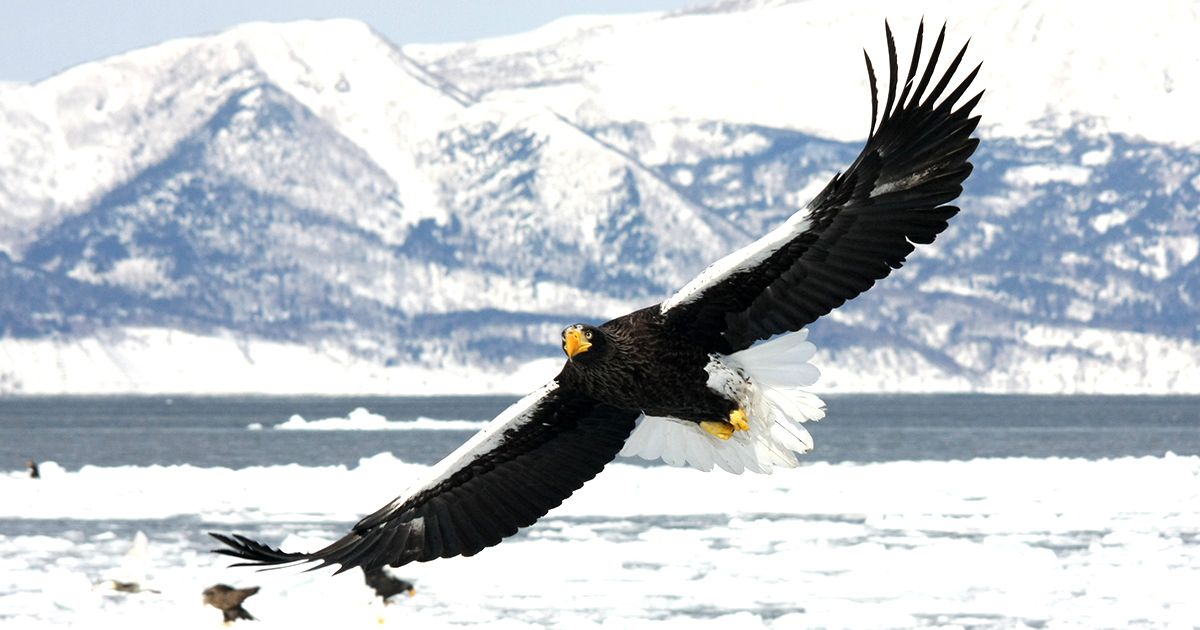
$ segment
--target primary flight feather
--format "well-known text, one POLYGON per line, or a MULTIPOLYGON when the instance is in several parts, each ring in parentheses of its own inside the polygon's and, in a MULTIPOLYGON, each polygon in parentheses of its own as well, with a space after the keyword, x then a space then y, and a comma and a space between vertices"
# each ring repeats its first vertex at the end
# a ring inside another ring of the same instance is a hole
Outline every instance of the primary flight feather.
POLYGON ((959 209, 948 204, 961 193, 978 140, 972 136, 980 118, 971 114, 982 92, 959 104, 980 67, 950 87, 967 50, 965 45, 944 69, 937 69, 945 37, 944 26, 919 74, 924 32, 921 25, 902 86, 892 31, 886 27, 889 69, 886 99, 881 109, 873 65, 865 57, 872 101, 871 131, 860 155, 804 208, 765 236, 717 261, 667 300, 596 326, 575 323, 561 333, 567 362, 555 379, 510 407, 393 501, 359 521, 346 536, 314 552, 286 552, 239 535, 211 534, 226 546, 215 551, 241 559, 243 565, 266 566, 305 562, 371 569, 459 555, 470 556, 532 524, 602 470, 617 454, 634 455, 707 470, 770 472, 774 467, 794 467, 813 442, 801 423, 824 416, 823 402, 801 388, 817 380, 804 327, 862 292, 900 266, 917 245, 932 242, 959 209))

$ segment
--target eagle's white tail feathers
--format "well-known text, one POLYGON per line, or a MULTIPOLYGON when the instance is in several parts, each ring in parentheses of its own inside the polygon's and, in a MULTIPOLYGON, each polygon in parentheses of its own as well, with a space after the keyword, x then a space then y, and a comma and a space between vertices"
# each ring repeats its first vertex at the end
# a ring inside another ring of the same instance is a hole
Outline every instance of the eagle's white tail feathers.
POLYGON ((785 335, 723 358, 725 365, 741 372, 748 382, 738 393, 748 417, 749 430, 735 432, 729 440, 721 440, 709 434, 694 423, 665 417, 644 416, 628 440, 619 455, 661 460, 672 466, 690 466, 707 472, 717 467, 736 475, 746 470, 768 474, 776 467, 792 468, 799 465, 795 453, 806 453, 814 447, 811 436, 801 423, 824 418, 824 403, 815 395, 800 388, 816 382, 820 372, 809 361, 815 353, 815 346, 807 341, 807 329, 795 333, 785 335))

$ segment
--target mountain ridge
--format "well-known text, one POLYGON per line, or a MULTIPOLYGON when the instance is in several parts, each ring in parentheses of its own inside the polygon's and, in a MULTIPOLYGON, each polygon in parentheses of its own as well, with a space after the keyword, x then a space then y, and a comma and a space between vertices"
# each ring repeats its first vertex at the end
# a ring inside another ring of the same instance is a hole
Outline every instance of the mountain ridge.
MULTIPOLYGON (((866 132, 866 81, 845 34, 875 47, 880 29, 870 0, 834 19, 829 3, 720 3, 701 10, 567 21, 524 35, 471 43, 397 48, 360 23, 343 21, 245 25, 215 36, 168 43, 76 68, 32 86, 0 87, 0 118, 14 122, 0 151, 0 287, 14 298, 0 308, 0 388, 13 392, 282 392, 293 386, 324 393, 519 392, 553 376, 562 325, 603 319, 662 300, 707 264, 787 218, 857 154, 860 143, 839 137, 844 127, 866 132), (761 80, 784 75, 774 59, 730 79, 729 69, 678 55, 704 47, 708 33, 725 32, 732 43, 764 28, 757 45, 794 46, 771 36, 824 22, 825 47, 850 49, 811 75, 840 110, 822 135, 770 124, 796 87, 761 80), (675 44, 672 54, 644 58, 648 71, 615 72, 654 38, 675 44), (748 92, 692 111, 679 106, 689 95, 742 89, 748 92), (753 99, 780 100, 721 119, 699 115, 753 99), (651 85, 652 70, 670 62, 679 74, 651 85), (336 55, 312 56, 333 41, 353 42, 336 55), (208 366, 205 374, 185 376, 184 364, 208 366), (670 93, 683 79, 696 80, 682 95, 670 93), (640 115, 619 116, 642 96, 640 115), (108 165, 83 176, 90 159, 108 165)), ((1010 116, 987 128, 955 220, 935 245, 919 248, 901 271, 812 327, 825 389, 834 391, 1200 392, 1200 150, 1182 145, 1113 130, 1125 123, 1102 108, 1023 123, 1010 116)), ((894 23, 902 56, 914 17, 909 5, 894 23)), ((1007 13, 993 2, 958 20, 969 24, 1007 13)), ((1035 3, 1031 13, 1061 22, 1050 3, 1035 3)), ((994 66, 985 40, 967 54, 994 66)), ((954 23, 948 45, 969 34, 954 23)))

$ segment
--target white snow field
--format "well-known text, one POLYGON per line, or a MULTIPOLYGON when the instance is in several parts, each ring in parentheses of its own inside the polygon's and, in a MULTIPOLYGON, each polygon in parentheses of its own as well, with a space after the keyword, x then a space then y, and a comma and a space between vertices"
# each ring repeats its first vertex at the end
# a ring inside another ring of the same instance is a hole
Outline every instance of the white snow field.
POLYGON ((228 568, 203 531, 245 532, 289 548, 310 548, 343 533, 352 521, 393 497, 422 467, 382 454, 362 460, 355 468, 284 466, 232 469, 183 466, 64 469, 48 461, 38 482, 13 471, 0 479, 0 628, 218 628, 220 613, 201 605, 200 591, 215 582, 263 587, 245 606, 260 620, 233 626, 266 629, 403 627, 408 628, 902 628, 922 626, 969 628, 1192 628, 1200 620, 1200 456, 1162 456, 1113 459, 985 459, 969 461, 807 465, 770 476, 724 474, 616 463, 531 529, 477 556, 405 566, 397 573, 417 583, 417 595, 384 607, 374 600, 357 570, 332 578, 329 569, 307 574, 293 568, 266 572, 228 568), (96 584, 108 579, 137 582, 158 592, 124 594, 96 584), (146 544, 133 544, 138 531, 147 532, 146 544))

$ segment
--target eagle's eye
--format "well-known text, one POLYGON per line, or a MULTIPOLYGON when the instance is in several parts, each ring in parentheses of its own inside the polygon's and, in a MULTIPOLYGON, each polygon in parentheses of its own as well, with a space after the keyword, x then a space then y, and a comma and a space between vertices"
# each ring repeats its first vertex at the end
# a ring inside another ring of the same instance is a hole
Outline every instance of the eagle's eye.
POLYGON ((584 334, 585 338, 589 340, 592 339, 592 335, 593 336, 591 331, 587 331, 585 330, 584 334))

